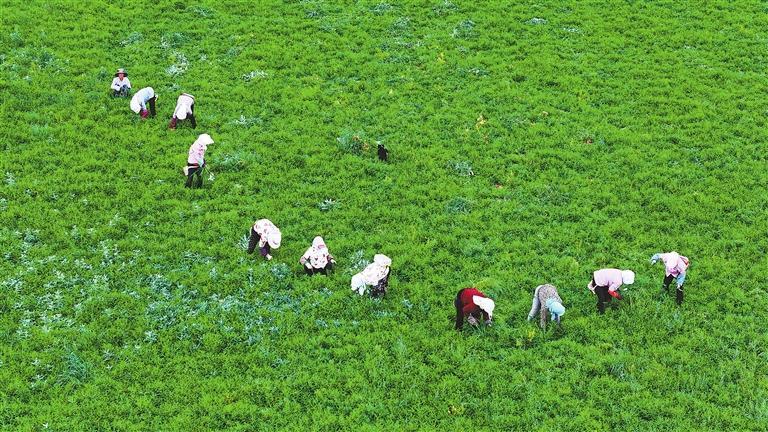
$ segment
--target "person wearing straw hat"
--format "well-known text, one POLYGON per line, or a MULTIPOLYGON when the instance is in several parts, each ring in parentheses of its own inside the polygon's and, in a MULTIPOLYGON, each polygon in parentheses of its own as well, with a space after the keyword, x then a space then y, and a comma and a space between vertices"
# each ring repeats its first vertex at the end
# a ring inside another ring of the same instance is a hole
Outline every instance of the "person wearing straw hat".
POLYGON ((192 95, 187 93, 183 93, 178 97, 176 106, 169 125, 169 129, 176 129, 178 120, 183 121, 188 118, 193 129, 196 128, 196 121, 194 111, 195 97, 192 95))
POLYGON ((308 248, 304 255, 300 258, 299 263, 303 265, 305 272, 309 275, 313 275, 317 273, 321 273, 327 276, 327 272, 332 270, 335 264, 335 259, 330 253, 322 237, 318 236, 313 239, 312 246, 308 248))
POLYGON ((113 97, 126 97, 130 94, 131 84, 128 78, 128 74, 124 69, 120 68, 115 74, 111 86, 112 91, 113 89, 113 97))
POLYGON ((203 183, 202 173, 205 166, 205 155, 208 146, 215 143, 209 134, 201 134, 189 148, 187 166, 182 170, 187 178, 185 185, 188 188, 201 188, 203 183))
POLYGON ((657 253, 652 256, 650 264, 654 265, 660 260, 664 263, 665 269, 665 276, 662 287, 664 294, 668 293, 672 280, 676 280, 676 302, 679 306, 683 301, 683 286, 686 276, 686 272, 690 263, 688 258, 680 255, 677 252, 673 251, 668 253, 657 253))
POLYGON ((270 256, 271 249, 276 249, 280 247, 281 243, 281 232, 269 219, 259 219, 252 226, 247 253, 252 254, 257 246, 259 247, 261 256, 269 260, 273 259, 271 254, 270 256))
POLYGON ((587 288, 597 296, 597 309, 600 314, 604 314, 605 308, 605 303, 610 301, 612 297, 622 301, 623 298, 618 290, 623 284, 630 285, 634 283, 635 275, 633 271, 629 270, 622 270, 610 268, 598 270, 593 273, 593 277, 587 288))
POLYGON ((158 96, 152 87, 145 87, 136 92, 132 98, 130 103, 130 107, 132 111, 140 115, 142 119, 146 119, 150 115, 155 118, 156 114, 155 106, 158 96), (149 110, 147 110, 147 106, 149 106, 149 110))
POLYGON ((364 270, 359 273, 354 275, 351 280, 351 289, 362 296, 365 292, 367 286, 371 285, 371 297, 377 297, 385 295, 388 290, 388 281, 392 260, 384 254, 376 254, 372 263, 367 266, 364 270))
POLYGON ((560 326, 561 318, 565 314, 565 309, 556 287, 550 284, 538 285, 534 291, 533 298, 532 307, 528 315, 528 321, 531 321, 538 312, 540 315, 540 327, 545 330, 547 321, 547 314, 550 314, 552 320, 560 326))
POLYGON ((478 327, 481 318, 489 327, 492 323, 493 312, 495 308, 495 302, 480 291, 473 287, 470 287, 459 290, 456 296, 454 304, 456 310, 455 329, 462 330, 465 317, 470 326, 478 327))

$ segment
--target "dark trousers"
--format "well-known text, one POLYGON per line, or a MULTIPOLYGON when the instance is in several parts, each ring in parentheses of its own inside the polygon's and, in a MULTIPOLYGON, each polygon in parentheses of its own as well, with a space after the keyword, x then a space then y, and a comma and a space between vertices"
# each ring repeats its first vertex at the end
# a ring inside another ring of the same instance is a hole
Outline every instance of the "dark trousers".
POLYGON ((113 97, 126 97, 128 96, 130 92, 130 88, 129 88, 125 85, 124 85, 118 90, 113 90, 113 97))
POLYGON ((329 261, 326 265, 326 266, 320 269, 317 269, 313 267, 308 269, 305 265, 304 267, 305 273, 308 275, 312 275, 320 273, 320 274, 327 275, 328 272, 333 270, 334 266, 332 262, 329 261))
MULTIPOLYGON (((251 231, 248 248, 247 253, 252 254, 256 248, 260 240, 260 236, 252 227, 251 231)), ((268 243, 264 243, 266 244, 260 248, 260 253, 263 258, 270 253, 271 249, 268 243)))
POLYGON ((605 303, 609 302, 612 298, 608 292, 608 286, 597 286, 594 291, 597 296, 597 309, 600 314, 604 314, 605 310, 605 303))
POLYGON ((155 103, 156 103, 157 96, 154 96, 154 97, 148 100, 149 109, 150 113, 151 116, 154 117, 156 116, 156 107, 155 103))
POLYGON ((377 282, 376 285, 372 287, 371 292, 371 297, 381 297, 385 295, 388 289, 388 278, 389 274, 377 282))
POLYGON ((185 187, 190 188, 201 188, 203 184, 203 178, 202 176, 203 168, 195 164, 188 164, 187 166, 189 167, 185 187))
MULTIPOLYGON (((673 280, 675 280, 675 276, 669 275, 664 277, 663 284, 663 289, 665 293, 668 293, 669 287, 673 280)), ((678 305, 682 304, 684 294, 683 289, 682 285, 676 288, 676 302, 678 305)))

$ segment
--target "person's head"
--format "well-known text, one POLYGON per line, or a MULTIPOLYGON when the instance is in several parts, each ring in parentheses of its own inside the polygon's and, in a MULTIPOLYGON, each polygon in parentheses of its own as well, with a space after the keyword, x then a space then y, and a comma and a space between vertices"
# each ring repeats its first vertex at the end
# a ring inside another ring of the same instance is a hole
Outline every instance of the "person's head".
POLYGON ((494 308, 495 310, 495 303, 492 299, 475 295, 472 298, 474 304, 478 306, 483 311, 488 314, 489 319, 492 319, 494 308))
POLYGON ((380 266, 385 267, 390 267, 392 262, 390 258, 385 255, 381 254, 376 254, 374 257, 374 263, 375 263, 380 266))
POLYGON ((312 247, 317 249, 321 248, 325 248, 326 246, 322 237, 321 236, 317 236, 313 239, 312 246, 312 247))
POLYGON ((281 243, 281 231, 275 226, 268 234, 267 238, 267 242, 271 248, 276 249, 280 247, 281 243))
POLYGON ((562 304, 554 299, 548 299, 545 304, 551 315, 551 320, 559 322, 560 318, 564 315, 566 309, 562 304))
POLYGON ((197 138, 196 142, 205 146, 210 145, 214 143, 214 141, 210 135, 208 134, 202 134, 197 138))
POLYGON ((635 278, 635 274, 633 271, 629 270, 622 270, 621 273, 622 279, 622 283, 628 285, 630 285, 634 283, 635 278))
POLYGON ((121 80, 123 80, 126 76, 127 78, 127 74, 124 69, 120 68, 116 70, 115 77, 117 77, 121 80))

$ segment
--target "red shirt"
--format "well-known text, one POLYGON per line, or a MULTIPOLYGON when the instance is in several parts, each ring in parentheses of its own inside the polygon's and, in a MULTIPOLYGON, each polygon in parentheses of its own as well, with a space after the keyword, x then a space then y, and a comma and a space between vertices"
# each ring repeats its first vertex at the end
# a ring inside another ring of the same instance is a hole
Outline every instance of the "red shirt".
POLYGON ((465 288, 460 295, 460 299, 462 306, 462 312, 465 317, 472 314, 482 313, 485 320, 489 319, 487 313, 474 303, 472 298, 475 296, 486 298, 487 296, 480 291, 475 288, 465 288))

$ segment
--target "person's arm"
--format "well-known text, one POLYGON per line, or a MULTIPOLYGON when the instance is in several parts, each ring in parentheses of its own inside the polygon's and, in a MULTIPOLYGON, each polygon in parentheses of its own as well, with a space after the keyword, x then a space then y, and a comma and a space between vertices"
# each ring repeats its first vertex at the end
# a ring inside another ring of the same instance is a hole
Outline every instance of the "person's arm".
POLYGON ((540 287, 537 287, 534 292, 533 297, 531 310, 529 312, 528 317, 528 321, 531 321, 539 311, 540 307, 540 302, 538 296, 539 291, 540 287))
POLYGON ((549 312, 548 308, 544 305, 542 305, 540 312, 540 326, 542 329, 546 328, 547 319, 548 319, 549 312))
POLYGON ((120 86, 118 82, 118 78, 114 78, 111 85, 111 88, 116 91, 120 90, 120 86))
POLYGON ((311 248, 309 248, 301 258, 300 257, 299 263, 303 265, 305 265, 310 256, 311 248))

